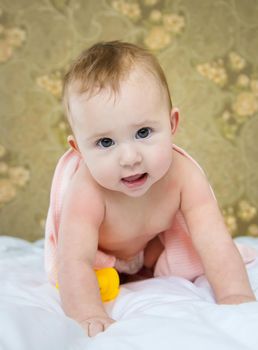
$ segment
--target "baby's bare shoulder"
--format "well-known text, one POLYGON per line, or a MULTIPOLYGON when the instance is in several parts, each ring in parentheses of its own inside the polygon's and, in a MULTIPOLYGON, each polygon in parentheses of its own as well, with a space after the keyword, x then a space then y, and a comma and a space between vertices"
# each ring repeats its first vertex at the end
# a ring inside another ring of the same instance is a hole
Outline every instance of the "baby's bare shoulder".
POLYGON ((103 195, 99 185, 95 182, 88 170, 87 167, 82 160, 79 164, 78 168, 70 182, 65 198, 65 202, 68 206, 70 211, 75 212, 77 216, 81 213, 82 215, 86 215, 86 213, 89 213, 89 216, 96 216, 98 212, 98 217, 103 217, 104 210, 105 204, 103 195))
POLYGON ((189 157, 180 153, 180 152, 174 150, 175 168, 174 167, 175 172, 180 180, 181 180, 182 184, 186 183, 188 184, 198 179, 200 181, 207 181, 207 178, 204 171, 198 163, 189 157))
POLYGON ((72 183, 73 187, 77 187, 80 189, 84 189, 84 191, 88 190, 98 192, 96 193, 101 193, 101 188, 94 179, 91 174, 88 168, 83 160, 81 160, 75 173, 72 179, 72 183))
POLYGON ((214 193, 210 184, 208 178, 203 170, 198 163, 187 157, 182 154, 178 163, 178 175, 180 179, 180 183, 181 195, 180 194, 181 202, 181 208, 183 211, 187 211, 191 208, 195 208, 204 204, 217 202, 214 193))

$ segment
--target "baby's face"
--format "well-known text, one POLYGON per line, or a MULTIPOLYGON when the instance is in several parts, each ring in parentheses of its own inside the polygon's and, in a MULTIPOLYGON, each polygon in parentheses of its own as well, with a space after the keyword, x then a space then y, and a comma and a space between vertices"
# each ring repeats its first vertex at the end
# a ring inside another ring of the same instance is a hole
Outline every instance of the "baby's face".
POLYGON ((132 197, 139 197, 146 193, 150 187, 167 173, 171 165, 172 158, 172 137, 170 115, 167 98, 165 91, 155 80, 152 76, 134 71, 127 80, 121 83, 120 92, 115 98, 107 88, 91 98, 84 94, 74 94, 70 95, 69 103, 75 137, 82 156, 93 177, 102 187, 114 191, 118 191, 132 197))

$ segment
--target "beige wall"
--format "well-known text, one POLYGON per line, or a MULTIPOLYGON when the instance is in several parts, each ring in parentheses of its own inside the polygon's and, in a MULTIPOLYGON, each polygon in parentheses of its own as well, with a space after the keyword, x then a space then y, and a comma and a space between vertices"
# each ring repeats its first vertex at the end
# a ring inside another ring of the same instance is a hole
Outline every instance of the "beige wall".
POLYGON ((0 235, 13 235, 32 240, 42 237, 48 202, 51 179, 56 162, 66 148, 67 125, 60 102, 61 78, 71 60, 84 48, 100 40, 122 39, 149 47, 159 58, 167 75, 174 103, 181 109, 181 123, 176 139, 177 144, 183 147, 198 160, 208 174, 232 234, 247 234, 258 235, 258 60, 258 2, 254 0, 166 0, 100 0, 0 0, 0 206, 0 235))

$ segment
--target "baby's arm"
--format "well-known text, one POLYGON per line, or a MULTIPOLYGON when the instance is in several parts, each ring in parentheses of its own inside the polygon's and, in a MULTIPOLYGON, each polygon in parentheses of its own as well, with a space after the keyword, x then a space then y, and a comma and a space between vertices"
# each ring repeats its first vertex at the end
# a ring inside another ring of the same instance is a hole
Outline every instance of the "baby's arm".
POLYGON ((186 221, 194 245, 202 261, 206 275, 214 291, 217 302, 224 304, 236 304, 256 300, 249 283, 247 273, 241 257, 225 225, 223 218, 206 177, 195 165, 191 165, 182 187, 181 196, 181 209, 186 221))
POLYGON ((65 312, 68 316, 79 322, 90 336, 94 335, 106 329, 110 324, 114 322, 105 312, 100 296, 97 280, 93 269, 93 265, 98 245, 98 231, 104 216, 104 204, 101 196, 95 185, 85 175, 86 170, 85 165, 81 162, 78 170, 72 180, 64 200, 60 225, 58 236, 58 281, 62 305, 65 312))

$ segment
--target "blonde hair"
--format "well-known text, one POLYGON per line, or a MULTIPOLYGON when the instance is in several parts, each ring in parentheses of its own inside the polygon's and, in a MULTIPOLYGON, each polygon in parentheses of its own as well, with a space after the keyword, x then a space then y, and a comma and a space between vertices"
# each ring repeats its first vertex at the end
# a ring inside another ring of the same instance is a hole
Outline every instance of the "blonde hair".
POLYGON ((130 43, 118 41, 112 41, 108 42, 99 42, 82 52, 76 60, 72 64, 64 78, 63 87, 63 102, 69 117, 69 87, 75 82, 79 82, 79 89, 78 93, 88 92, 90 96, 97 91, 97 93, 101 90, 109 87, 114 94, 119 93, 120 82, 128 76, 132 69, 138 66, 153 74, 156 79, 161 83, 167 93, 169 108, 172 109, 172 104, 168 84, 164 72, 155 56, 145 49, 130 43))

